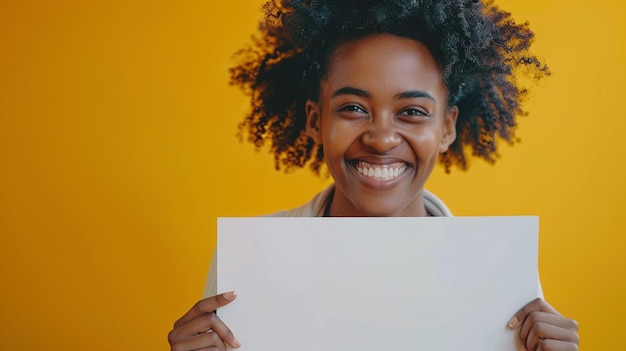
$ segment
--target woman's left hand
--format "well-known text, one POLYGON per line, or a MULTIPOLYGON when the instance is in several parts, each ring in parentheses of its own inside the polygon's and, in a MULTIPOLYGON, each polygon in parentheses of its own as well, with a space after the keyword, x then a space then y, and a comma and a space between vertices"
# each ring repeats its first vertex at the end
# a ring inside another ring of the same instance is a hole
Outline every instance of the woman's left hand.
POLYGON ((544 300, 539 297, 526 305, 516 313, 509 323, 509 327, 513 328, 517 328, 521 326, 519 335, 523 350, 534 351, 561 351, 578 350, 579 337, 578 334, 578 323, 571 319, 564 317, 544 300))

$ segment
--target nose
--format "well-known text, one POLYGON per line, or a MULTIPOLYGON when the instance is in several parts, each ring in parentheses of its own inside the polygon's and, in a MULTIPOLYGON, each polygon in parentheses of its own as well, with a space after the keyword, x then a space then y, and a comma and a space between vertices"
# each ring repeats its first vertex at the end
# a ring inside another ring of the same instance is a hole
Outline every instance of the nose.
POLYGON ((394 148, 402 143, 402 138, 398 133, 391 118, 379 118, 373 117, 366 131, 362 134, 361 139, 364 145, 368 146, 380 153, 386 152, 394 148))

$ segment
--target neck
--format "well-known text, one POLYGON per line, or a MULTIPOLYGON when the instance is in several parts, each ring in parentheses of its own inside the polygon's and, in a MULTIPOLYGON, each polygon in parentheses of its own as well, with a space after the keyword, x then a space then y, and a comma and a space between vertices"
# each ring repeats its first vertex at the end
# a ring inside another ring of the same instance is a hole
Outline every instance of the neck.
POLYGON ((366 211, 359 208, 350 202, 338 196, 334 188, 329 195, 324 209, 323 216, 326 217, 421 217, 432 216, 425 207, 423 200, 423 194, 418 194, 414 202, 408 207, 403 208, 394 213, 390 213, 371 211, 366 211))

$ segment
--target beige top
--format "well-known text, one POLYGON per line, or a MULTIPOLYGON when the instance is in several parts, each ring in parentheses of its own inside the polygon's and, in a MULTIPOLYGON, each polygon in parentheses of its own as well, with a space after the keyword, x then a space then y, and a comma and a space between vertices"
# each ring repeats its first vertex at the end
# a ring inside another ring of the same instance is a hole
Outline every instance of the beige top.
MULTIPOLYGON (((330 196, 334 190, 334 183, 314 197, 307 203, 299 207, 289 210, 282 211, 269 215, 271 217, 322 217, 330 196)), ((448 217, 453 216, 451 212, 443 202, 433 194, 423 189, 423 195, 424 205, 427 211, 431 216, 440 217, 448 217)))

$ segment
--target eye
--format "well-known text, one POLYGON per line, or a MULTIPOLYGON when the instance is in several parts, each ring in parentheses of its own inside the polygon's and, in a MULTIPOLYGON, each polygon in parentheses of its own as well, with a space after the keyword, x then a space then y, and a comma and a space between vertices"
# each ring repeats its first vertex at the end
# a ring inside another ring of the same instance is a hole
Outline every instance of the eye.
POLYGON ((349 104, 347 105, 341 106, 338 110, 338 112, 343 118, 354 119, 358 118, 367 117, 368 113, 364 108, 357 104, 349 104))
POLYGON ((364 109, 357 105, 351 104, 353 105, 348 105, 344 106, 339 109, 339 112, 343 112, 362 113, 367 113, 364 109))
POLYGON ((414 117, 412 116, 419 117, 430 117, 430 116, 429 112, 422 108, 416 107, 412 107, 404 110, 399 114, 402 116, 409 116, 414 117))

